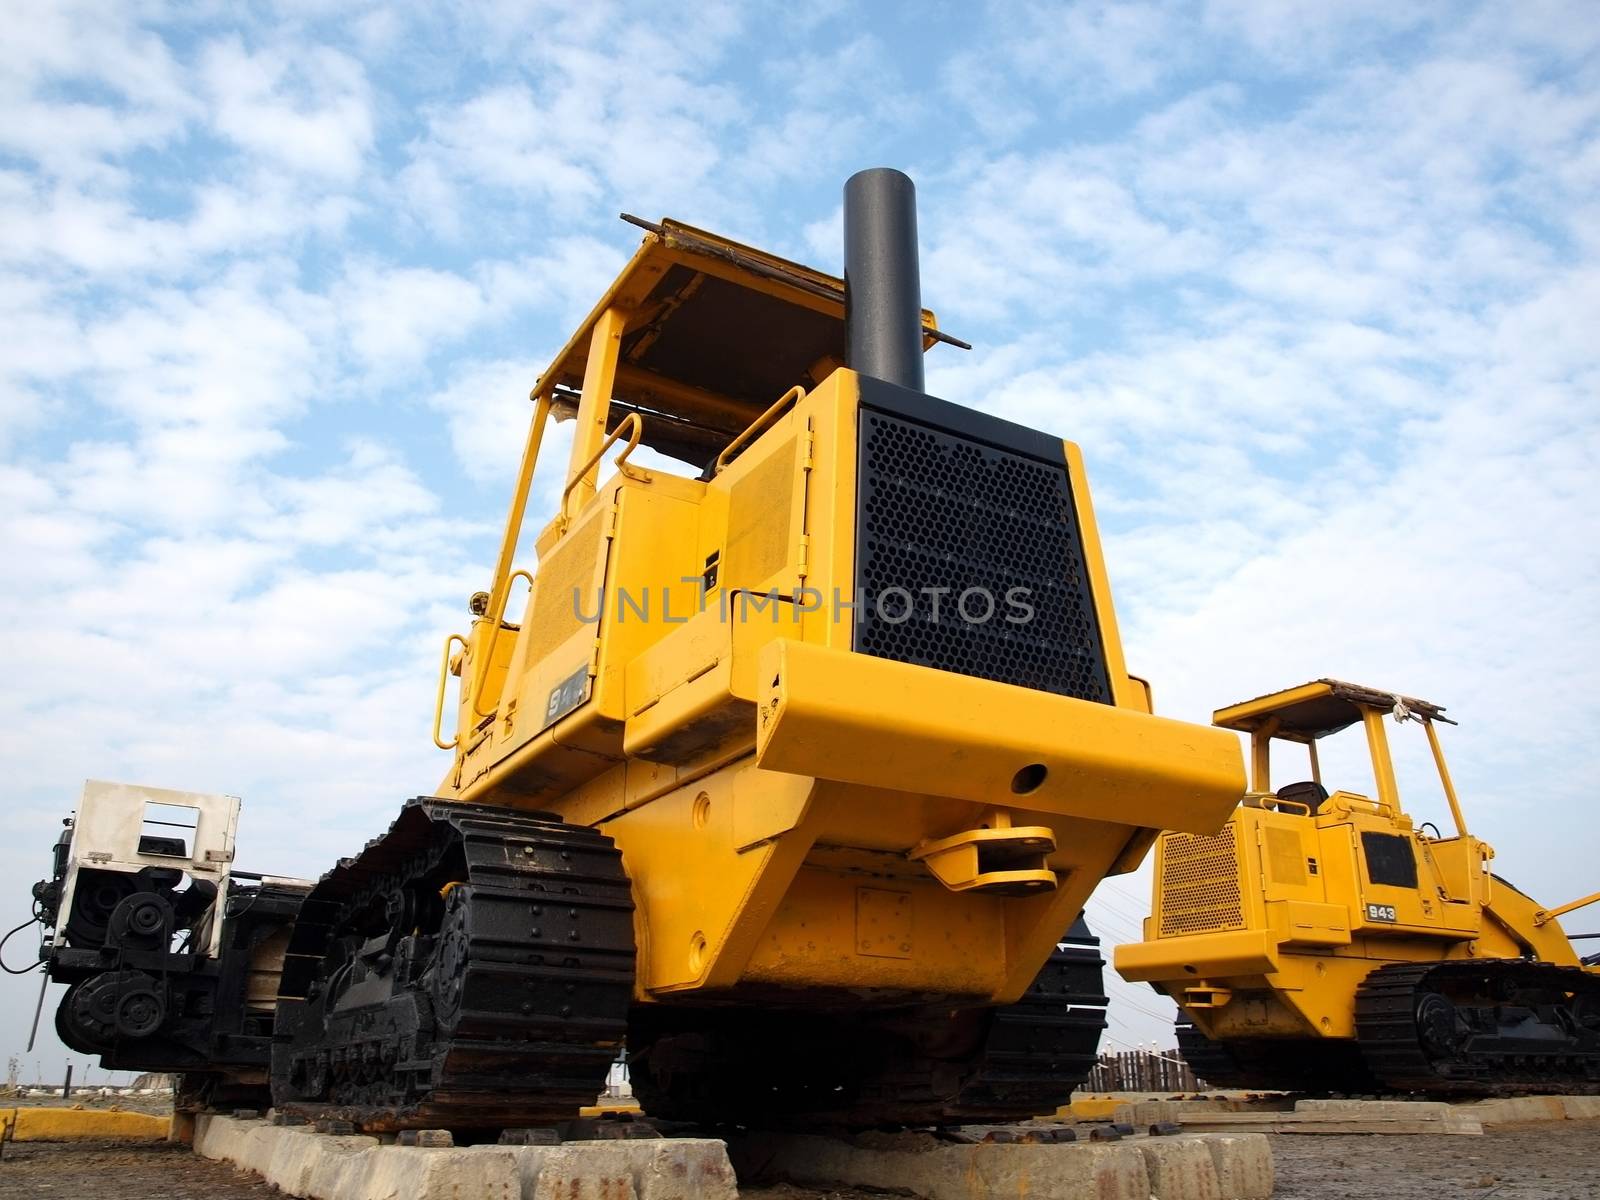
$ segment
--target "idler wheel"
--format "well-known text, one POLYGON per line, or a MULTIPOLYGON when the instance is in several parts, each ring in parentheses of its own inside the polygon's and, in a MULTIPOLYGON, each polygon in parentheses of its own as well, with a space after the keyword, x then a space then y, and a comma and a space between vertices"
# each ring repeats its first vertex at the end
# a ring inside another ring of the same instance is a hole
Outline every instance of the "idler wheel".
POLYGON ((434 954, 433 969, 433 986, 437 1020, 446 1028, 453 1027, 460 1008, 470 950, 470 937, 467 929, 468 907, 465 888, 452 889, 446 904, 447 909, 434 954))
POLYGON ((1428 1051, 1436 1057, 1444 1058, 1454 1057, 1459 1045, 1455 1007, 1447 997, 1435 992, 1426 992, 1418 998, 1416 1010, 1416 1021, 1420 1040, 1428 1051))
POLYGON ((165 1004, 153 986, 139 989, 121 996, 117 1002, 116 1023, 117 1034, 125 1038, 141 1038, 149 1036, 159 1029, 165 1017, 165 1004))

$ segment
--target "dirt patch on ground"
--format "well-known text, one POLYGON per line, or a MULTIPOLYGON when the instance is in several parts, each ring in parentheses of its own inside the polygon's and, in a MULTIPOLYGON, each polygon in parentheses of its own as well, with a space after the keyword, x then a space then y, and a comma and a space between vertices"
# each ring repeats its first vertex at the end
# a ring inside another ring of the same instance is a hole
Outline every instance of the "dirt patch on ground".
POLYGON ((262 1200, 282 1194, 254 1176, 194 1155, 188 1146, 176 1144, 100 1141, 65 1143, 7 1143, 0 1166, 0 1196, 8 1200, 41 1197, 60 1197, 66 1200, 262 1200))

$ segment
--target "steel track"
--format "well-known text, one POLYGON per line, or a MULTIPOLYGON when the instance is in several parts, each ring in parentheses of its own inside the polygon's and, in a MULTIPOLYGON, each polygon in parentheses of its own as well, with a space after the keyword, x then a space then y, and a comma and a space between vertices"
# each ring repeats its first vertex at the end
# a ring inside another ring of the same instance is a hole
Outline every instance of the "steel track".
POLYGON ((1376 969, 1363 982, 1356 996, 1357 1036, 1365 1062, 1386 1087, 1399 1091, 1493 1095, 1498 1093, 1600 1091, 1600 977, 1579 968, 1522 960, 1501 959, 1420 964, 1393 964, 1376 969), (1426 1005, 1428 996, 1450 996, 1453 1008, 1467 1009, 1444 1038, 1427 1034, 1426 1005))
POLYGON ((1066 1101, 1096 1062, 1106 1003, 1098 943, 1084 931, 1084 936, 1056 950, 1022 999, 1006 1008, 949 1013, 821 1013, 813 1011, 666 1010, 638 1013, 629 1044, 634 1091, 649 1114, 697 1124, 795 1128, 856 1128, 1013 1121, 1051 1113, 1066 1101))
POLYGON ((1381 1086, 1366 1069, 1354 1044, 1346 1040, 1307 1038, 1210 1040, 1180 1013, 1175 1029, 1180 1054, 1199 1079, 1209 1087, 1269 1091, 1368 1093, 1381 1086))
POLYGON ((1356 1039, 1232 1039, 1215 1043, 1182 1017, 1176 1025, 1180 1051, 1197 1076, 1211 1086, 1268 1090, 1457 1095, 1600 1091, 1600 976, 1574 967, 1520 960, 1464 960, 1428 963, 1396 963, 1376 968, 1363 982, 1356 995, 1356 1039), (1429 1011, 1445 1034, 1427 1032, 1429 1011), (1451 1006, 1442 1008, 1428 996, 1451 997, 1451 1006))
POLYGON ((273 1057, 273 1092, 279 1108, 304 1115, 347 1119, 367 1129, 505 1127, 568 1119, 599 1094, 624 1037, 634 975, 632 900, 618 852, 608 837, 551 816, 420 798, 409 802, 388 832, 323 877, 305 901, 286 959, 273 1057))

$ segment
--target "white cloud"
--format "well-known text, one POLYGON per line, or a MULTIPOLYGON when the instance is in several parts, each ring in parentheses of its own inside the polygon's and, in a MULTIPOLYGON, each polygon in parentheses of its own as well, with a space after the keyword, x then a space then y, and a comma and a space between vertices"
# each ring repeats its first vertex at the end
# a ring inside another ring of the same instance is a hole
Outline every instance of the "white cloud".
POLYGON ((500 360, 465 365, 447 386, 429 398, 429 405, 443 415, 448 424, 451 446, 463 472, 480 483, 505 485, 515 477, 533 409, 527 395, 544 363, 531 360, 500 360))
POLYGON ((314 478, 278 478, 271 484, 283 507, 276 520, 259 528, 266 536, 302 547, 356 546, 376 532, 395 527, 423 527, 439 508, 438 498, 384 446, 360 441, 353 446, 347 463, 314 478))
POLYGON ((367 367, 395 371, 411 368, 426 358, 437 344, 474 326, 485 314, 485 298, 478 285, 452 272, 423 268, 388 268, 363 263, 352 268, 334 294, 339 322, 357 360, 367 367))
POLYGON ((1254 4, 1247 0, 1208 0, 1203 18, 1210 31, 1230 40, 1237 38, 1271 65, 1298 70, 1314 64, 1334 64, 1371 51, 1391 37, 1428 24, 1451 19, 1450 6, 1437 4, 1392 5, 1380 0, 1354 0, 1333 6, 1312 0, 1284 0, 1268 5, 1254 4))
POLYGON ((136 28, 133 6, 67 2, 33 7, 25 17, 10 21, 0 51, 0 100, 7 117, 0 125, 0 147, 33 158, 50 172, 73 176, 105 177, 109 170, 105 157, 115 158, 141 146, 162 144, 179 135, 196 106, 180 66, 161 37, 136 28), (62 84, 85 84, 110 92, 123 102, 117 106, 62 97, 54 90, 62 84))
POLYGON ((496 28, 495 48, 521 51, 530 80, 514 78, 476 88, 464 101, 437 105, 430 111, 426 135, 411 143, 411 163, 402 176, 416 220, 445 234, 463 227, 463 189, 475 189, 480 201, 493 196, 522 209, 542 201, 568 221, 614 194, 647 211, 662 211, 676 199, 706 195, 709 174, 722 158, 718 134, 736 128, 738 104, 733 90, 703 74, 737 27, 740 10, 730 5, 703 5, 666 30, 637 20, 607 27, 599 9, 478 13, 496 28), (624 65, 650 63, 647 72, 624 65))
POLYGON ((200 76, 211 106, 210 119, 218 133, 248 151, 286 169, 346 181, 360 172, 375 132, 368 84, 360 62, 327 46, 306 46, 249 51, 239 38, 225 38, 208 45, 200 59, 200 76))

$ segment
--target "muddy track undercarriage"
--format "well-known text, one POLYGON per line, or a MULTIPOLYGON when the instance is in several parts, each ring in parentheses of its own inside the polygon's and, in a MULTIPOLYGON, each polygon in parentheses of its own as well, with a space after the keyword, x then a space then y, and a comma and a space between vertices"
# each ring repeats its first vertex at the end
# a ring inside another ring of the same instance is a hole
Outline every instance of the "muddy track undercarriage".
POLYGON ((387 834, 327 874, 305 901, 286 960, 272 1067, 277 1106, 302 1115, 346 1119, 373 1130, 415 1127, 491 1128, 561 1122, 595 1100, 626 1037, 638 1096, 651 1116, 697 1124, 859 1127, 1025 1119, 1059 1107, 1094 1063, 1106 1005, 1098 943, 1080 923, 1018 1003, 996 1010, 903 1009, 880 1014, 631 1004, 634 954, 629 887, 618 852, 605 835, 543 815, 420 799, 410 802, 387 834))
POLYGON ((598 1095, 622 1044, 633 983, 632 902, 618 851, 603 834, 540 814, 419 799, 409 803, 386 835, 324 876, 305 903, 286 960, 273 1062, 274 1095, 279 1106, 302 1114, 349 1119, 369 1129, 444 1126, 459 1128, 531 1125, 568 1118, 598 1095))
POLYGON ((1176 1026, 1180 1050, 1194 1072, 1210 1086, 1270 1090, 1488 1096, 1506 1094, 1600 1092, 1600 977, 1576 968, 1522 959, 1389 964, 1371 972, 1356 996, 1356 1039, 1239 1039, 1213 1043, 1182 1016, 1176 1026))
POLYGON ((1050 1113, 1064 1103, 1095 1063, 1106 1005, 1097 940, 1080 921, 1016 1004, 993 1010, 912 1010, 857 1014, 751 1009, 679 1009, 656 1005, 637 1010, 630 1031, 630 1064, 634 1090, 647 1112, 664 1118, 709 1124, 855 1128, 1019 1120, 1050 1113))
POLYGON ((1600 977, 1578 968, 1531 961, 1506 959, 1387 965, 1371 973, 1356 995, 1357 1033, 1363 1059, 1385 1087, 1399 1091, 1488 1095, 1503 1093, 1600 1091, 1600 977))

